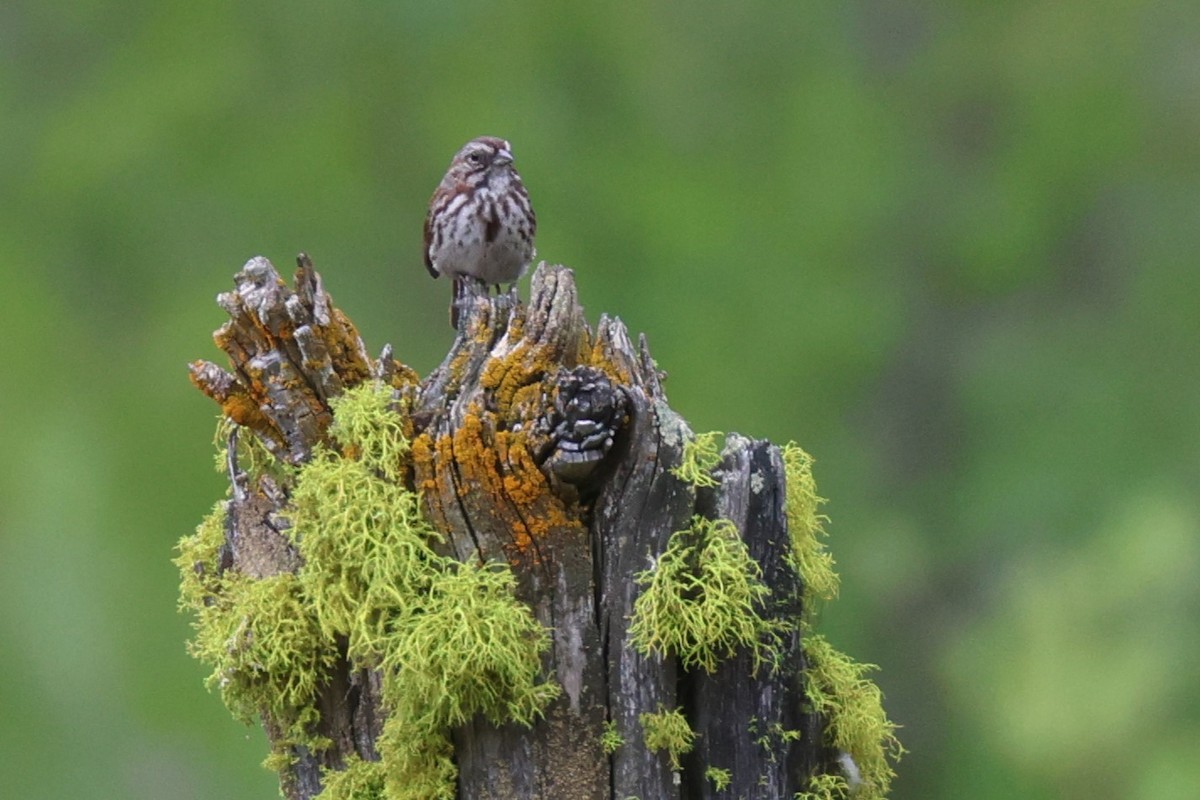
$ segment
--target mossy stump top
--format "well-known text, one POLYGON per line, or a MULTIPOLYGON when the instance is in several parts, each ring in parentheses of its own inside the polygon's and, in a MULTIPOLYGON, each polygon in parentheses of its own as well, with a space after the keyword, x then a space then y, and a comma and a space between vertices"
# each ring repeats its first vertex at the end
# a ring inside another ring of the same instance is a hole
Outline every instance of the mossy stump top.
POLYGON ((635 345, 619 319, 602 316, 594 329, 585 322, 570 269, 542 264, 534 272, 528 305, 509 296, 472 298, 444 362, 423 380, 394 357, 390 346, 372 358, 348 317, 336 308, 308 258, 301 256, 292 289, 262 257, 248 262, 219 303, 231 318, 214 335, 232 367, 196 361, 191 380, 222 407, 221 466, 230 479, 229 496, 180 548, 183 605, 197 614, 193 653, 214 667, 210 682, 237 716, 264 724, 284 795, 292 800, 370 798, 675 799, 885 796, 900 749, 865 670, 810 634, 809 600, 837 592, 807 457, 802 451, 736 435, 695 434, 669 406, 644 337, 635 345))

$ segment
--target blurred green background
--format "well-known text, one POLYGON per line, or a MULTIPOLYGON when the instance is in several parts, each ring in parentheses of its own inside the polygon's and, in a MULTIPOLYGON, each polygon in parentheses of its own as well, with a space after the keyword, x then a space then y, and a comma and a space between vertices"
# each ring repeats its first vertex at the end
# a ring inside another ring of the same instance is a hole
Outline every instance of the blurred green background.
POLYGON ((843 596, 824 610, 822 628, 853 657, 883 665, 878 677, 910 753, 900 765, 894 798, 1155 798, 1200 796, 1200 474, 1200 54, 1200 12, 1194 2, 809 3, 311 2, 7 2, 0 9, 0 304, 4 465, 0 475, 0 734, 5 796, 28 798, 268 798, 276 793, 261 734, 233 723, 184 649, 189 621, 176 613, 172 547, 224 492, 210 455, 216 407, 187 384, 186 362, 220 358, 208 335, 223 319, 212 300, 247 258, 263 253, 289 275, 296 251, 307 250, 375 353, 387 341, 424 375, 449 346, 448 284, 428 279, 418 254, 425 204, 456 148, 479 133, 509 137, 538 211, 540 257, 574 267, 590 319, 609 311, 648 336, 673 404, 697 430, 721 429, 799 443, 815 455, 843 596))

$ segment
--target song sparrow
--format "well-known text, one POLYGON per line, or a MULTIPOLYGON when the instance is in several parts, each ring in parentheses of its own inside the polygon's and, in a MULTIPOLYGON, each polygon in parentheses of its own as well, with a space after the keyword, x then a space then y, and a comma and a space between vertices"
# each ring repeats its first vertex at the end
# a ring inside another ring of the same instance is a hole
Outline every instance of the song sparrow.
POLYGON ((516 282, 533 259, 536 217, 519 174, 512 166, 513 156, 509 143, 503 139, 485 136, 474 139, 459 149, 432 198, 424 227, 424 262, 434 278, 447 273, 454 278, 454 301, 451 306, 451 324, 457 328, 460 307, 472 287, 516 282))

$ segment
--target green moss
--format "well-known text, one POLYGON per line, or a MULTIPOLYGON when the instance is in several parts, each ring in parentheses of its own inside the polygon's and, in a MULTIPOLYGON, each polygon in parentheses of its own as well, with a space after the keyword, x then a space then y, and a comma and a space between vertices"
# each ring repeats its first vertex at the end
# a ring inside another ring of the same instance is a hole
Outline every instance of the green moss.
POLYGON ((654 567, 636 576, 638 583, 646 587, 635 602, 630 632, 634 645, 645 654, 651 652, 676 654, 684 667, 714 671, 719 661, 733 655, 739 646, 752 652, 755 666, 774 657, 780 625, 764 619, 758 610, 770 593, 761 580, 761 569, 752 559, 733 522, 722 519, 711 521, 695 516, 690 528, 673 533, 654 567))
POLYGON ((678 771, 681 767, 680 757, 691 751, 694 745, 695 735, 683 714, 678 709, 667 711, 661 709, 657 712, 639 714, 639 720, 644 732, 644 741, 647 748, 652 751, 667 751, 672 769, 678 771))
POLYGON ((384 700, 396 713, 421 729, 434 730, 464 723, 479 713, 495 724, 511 721, 530 726, 559 691, 556 685, 538 681, 542 653, 549 647, 549 633, 536 621, 530 609, 513 596, 515 580, 507 566, 476 566, 452 562, 431 584, 420 611, 395 620, 393 637, 382 665, 390 679, 384 686, 384 700))
POLYGON ((304 562, 298 576, 312 602, 322 634, 329 638, 346 636, 350 658, 366 666, 377 665, 389 645, 392 621, 417 611, 432 580, 446 567, 428 544, 440 538, 421 514, 419 497, 402 486, 383 478, 363 460, 343 456, 321 448, 300 473, 292 497, 290 534, 304 562))
POLYGON ((198 613, 206 607, 220 590, 221 585, 220 564, 220 552, 225 540, 225 528, 228 505, 223 501, 218 502, 197 528, 194 534, 181 538, 176 547, 179 554, 173 561, 180 571, 181 576, 179 607, 181 611, 185 610, 198 613))
POLYGON ((824 500, 817 495, 812 469, 813 458, 792 441, 782 448, 786 479, 786 514, 796 567, 803 580, 806 600, 817 598, 830 601, 838 595, 839 579, 834 569, 834 559, 823 543, 827 535, 822 524, 828 519, 817 512, 824 500))
MULTIPOLYGON (((904 751, 895 734, 896 726, 888 718, 882 706, 882 693, 877 685, 865 677, 875 666, 856 662, 833 648, 821 635, 805 637, 805 649, 810 663, 805 676, 805 692, 814 710, 826 719, 825 742, 829 747, 848 753, 854 760, 861 775, 861 784, 853 791, 856 800, 873 800, 886 797, 894 772, 891 765, 904 751)), ((841 797, 846 795, 828 793, 813 795, 812 800, 841 797)), ((839 781, 826 778, 819 785, 837 788, 839 781)))
POLYGON ((624 745, 624 739, 617 730, 615 721, 609 720, 604 723, 603 731, 601 735, 600 742, 603 749, 606 754, 610 755, 624 745))
POLYGON ((720 443, 724 436, 721 432, 714 431, 698 434, 684 444, 680 465, 671 470, 677 477, 696 486, 714 486, 718 483, 710 473, 720 464, 720 443))
POLYGON ((817 774, 810 779, 808 791, 795 794, 793 800, 849 800, 852 796, 856 798, 860 796, 852 793, 851 788, 843 776, 831 774, 817 774))
POLYGON ((393 714, 385 722, 382 733, 377 742, 377 747, 386 766, 385 795, 389 800, 457 800, 456 782, 457 770, 453 761, 453 748, 448 736, 443 732, 429 732, 393 714))
MULTIPOLYGON (((344 769, 325 773, 323 800, 455 798, 455 769, 449 729, 480 713, 495 723, 532 723, 560 689, 537 679, 550 636, 514 594, 515 581, 507 565, 466 566, 433 552, 439 536, 423 517, 419 496, 406 487, 411 466, 405 418, 393 410, 391 387, 368 383, 350 389, 333 404, 332 447, 318 447, 307 465, 286 474, 291 488, 287 532, 304 561, 298 572, 255 581, 235 573, 216 574, 225 536, 225 506, 220 503, 193 535, 180 541, 181 605, 197 613, 192 653, 215 667, 210 679, 236 717, 248 722, 265 713, 279 732, 269 764, 278 771, 289 763, 294 749, 321 750, 330 744, 308 734, 319 715, 314 700, 336 656, 335 642, 344 641, 353 666, 380 669, 385 719, 377 745, 381 762, 348 761, 344 769)), ((278 468, 264 448, 239 441, 239 466, 264 470, 278 468)))
POLYGON ((390 385, 377 381, 370 381, 351 388, 329 403, 333 412, 333 422, 328 432, 332 437, 355 455, 358 461, 392 483, 402 483, 411 444, 404 433, 405 425, 404 417, 392 408, 394 391, 390 385))
POLYGON ((719 792, 724 790, 730 786, 731 782, 731 774, 730 770, 709 766, 704 773, 706 780, 713 784, 715 790, 719 792))
POLYGON ((190 650, 194 656, 214 667, 207 683, 210 688, 219 688, 224 702, 238 719, 250 723, 261 713, 269 714, 293 742, 312 742, 305 729, 317 717, 310 705, 335 655, 331 645, 320 636, 317 624, 293 574, 283 574, 258 580, 232 575, 223 578, 220 593, 210 604, 200 609, 190 650))
POLYGON ((299 474, 292 495, 289 532, 304 562, 298 576, 313 604, 322 633, 329 638, 346 636, 350 658, 366 667, 378 664, 389 645, 392 621, 414 612, 436 577, 445 569, 444 561, 429 546, 441 537, 422 516, 419 495, 407 489, 403 479, 410 447, 403 434, 404 419, 390 407, 392 388, 372 381, 349 390, 332 403, 334 418, 330 431, 343 453, 319 447, 299 474))
POLYGON ((313 800, 388 800, 388 796, 385 792, 386 769, 381 761, 365 761, 355 755, 348 758, 343 768, 339 770, 327 769, 322 771, 322 791, 313 800))

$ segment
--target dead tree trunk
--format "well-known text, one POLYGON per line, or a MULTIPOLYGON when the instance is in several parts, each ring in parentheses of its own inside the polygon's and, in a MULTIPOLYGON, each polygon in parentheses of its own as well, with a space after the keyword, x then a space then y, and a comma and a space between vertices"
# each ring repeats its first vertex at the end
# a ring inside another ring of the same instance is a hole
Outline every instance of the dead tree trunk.
MULTIPOLYGON (((349 388, 375 379, 389 385, 412 448, 402 482, 421 496, 425 515, 440 534, 432 549, 463 564, 505 564, 515 578, 515 594, 549 636, 540 667, 543 678, 560 689, 532 725, 492 721, 481 713, 447 731, 456 773, 449 797, 571 799, 788 798, 813 788, 816 775, 843 775, 845 760, 826 729, 830 718, 806 693, 802 619, 804 586, 789 540, 784 462, 777 446, 732 434, 704 480, 680 477, 692 431, 669 406, 644 338, 634 345, 620 320, 602 316, 595 331, 585 323, 570 270, 543 265, 535 271, 528 307, 505 297, 476 297, 443 364, 421 382, 386 349, 373 360, 349 320, 335 307, 308 259, 301 255, 294 290, 289 290, 266 259, 253 259, 237 276, 237 290, 219 298, 231 318, 215 336, 234 364, 231 373, 205 361, 192 364, 193 382, 221 405, 232 432, 227 463, 231 485, 218 557, 210 564, 183 556, 206 587, 201 611, 222 604, 223 575, 259 580, 298 572, 304 559, 291 525, 294 477, 246 465, 246 437, 254 437, 278 463, 301 468, 330 443, 331 401, 349 388), (716 666, 690 663, 668 648, 649 648, 634 635, 635 603, 675 533, 695 528, 698 519, 732 521, 768 590, 753 601, 768 661, 755 646, 728 646, 716 666), (695 735, 690 747, 647 742, 647 717, 680 710, 695 735)), ((381 762, 381 733, 389 716, 386 681, 405 680, 404 672, 359 659, 340 633, 316 647, 318 675, 308 710, 257 706, 278 753, 283 793, 294 800, 317 797, 348 764, 381 762)), ((322 797, 406 796, 383 777, 387 767, 350 788, 332 788, 322 797)), ((216 683, 232 680, 228 665, 216 683)))

